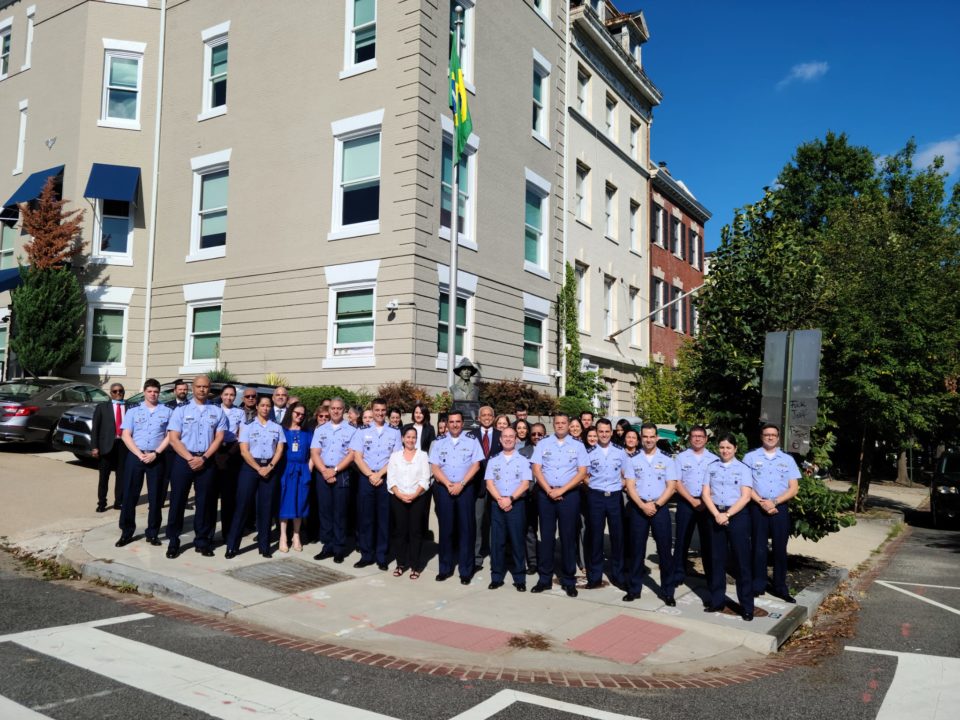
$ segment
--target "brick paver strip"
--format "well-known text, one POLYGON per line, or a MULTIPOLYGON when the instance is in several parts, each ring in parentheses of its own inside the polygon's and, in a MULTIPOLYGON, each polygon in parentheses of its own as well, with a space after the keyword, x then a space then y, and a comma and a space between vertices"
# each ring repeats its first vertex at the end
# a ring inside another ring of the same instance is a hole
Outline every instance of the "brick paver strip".
POLYGON ((505 647, 512 636, 511 633, 468 624, 437 619, 419 615, 414 615, 402 620, 380 627, 378 631, 390 634, 476 652, 489 652, 505 647))
POLYGON ((681 629, 642 620, 624 615, 620 615, 574 638, 566 643, 566 647, 592 655, 602 657, 626 664, 635 664, 673 639, 683 633, 681 629))

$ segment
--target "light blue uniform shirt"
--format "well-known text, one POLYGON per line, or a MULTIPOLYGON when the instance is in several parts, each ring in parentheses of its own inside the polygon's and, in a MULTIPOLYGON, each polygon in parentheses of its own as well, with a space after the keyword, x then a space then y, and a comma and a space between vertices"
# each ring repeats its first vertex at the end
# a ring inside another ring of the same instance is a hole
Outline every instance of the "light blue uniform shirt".
POLYGON ((719 457, 705 448, 699 455, 689 448, 679 454, 674 461, 679 471, 680 480, 689 494, 696 499, 701 497, 706 468, 711 462, 719 461, 719 457))
POLYGON ((402 448, 400 431, 386 424, 378 430, 375 424, 370 425, 358 428, 353 435, 350 445, 350 449, 361 454, 364 461, 372 472, 376 472, 386 466, 392 453, 402 448))
POLYGON ((718 460, 707 466, 704 478, 704 485, 710 487, 713 505, 731 507, 741 498, 741 487, 751 488, 753 485, 751 471, 746 465, 738 460, 734 459, 728 465, 718 460))
POLYGON ((799 480, 801 474, 795 460, 788 454, 777 448, 773 458, 769 458, 762 447, 747 453, 743 459, 743 463, 749 467, 752 473, 753 483, 753 488, 762 499, 773 500, 788 489, 790 480, 799 480))
POLYGON ((648 458, 642 449, 630 457, 636 481, 636 490, 641 499, 646 501, 657 500, 666 489, 668 481, 679 479, 679 473, 674 460, 658 449, 648 458))
POLYGON ((474 462, 481 462, 485 459, 482 448, 478 440, 462 432, 456 440, 451 436, 447 434, 435 440, 430 449, 429 458, 431 464, 438 465, 451 483, 459 483, 463 481, 465 473, 474 462))
POLYGON ((598 445, 588 450, 587 455, 589 463, 588 468, 589 477, 588 484, 591 489, 606 492, 620 491, 623 486, 622 475, 631 480, 635 478, 634 470, 629 458, 623 449, 611 444, 605 450, 598 445))
POLYGON ((350 451, 351 441, 357 430, 344 419, 338 426, 328 422, 318 426, 314 432, 310 447, 321 451, 321 458, 326 468, 335 468, 350 451))
POLYGON ((227 428, 224 435, 224 443, 230 443, 238 441, 239 433, 239 427, 245 423, 245 412, 240 408, 235 406, 228 409, 221 408, 227 419, 227 428))
POLYGON ((509 456, 502 452, 489 459, 486 467, 485 480, 492 480, 500 496, 513 496, 523 481, 532 482, 532 470, 529 459, 519 454, 518 450, 514 450, 509 456))
POLYGON ((122 430, 130 430, 134 444, 143 452, 152 452, 160 445, 167 431, 169 422, 173 411, 164 405, 157 405, 152 412, 145 402, 137 406, 128 410, 123 418, 122 430))
POLYGON ((543 476, 548 485, 552 487, 562 487, 573 479, 581 467, 587 467, 589 462, 586 450, 582 443, 569 436, 565 437, 562 443, 558 441, 555 435, 551 435, 541 440, 535 447, 531 461, 532 465, 540 465, 543 476))
POLYGON ((227 421, 222 409, 218 406, 210 404, 199 405, 192 401, 175 409, 168 425, 168 431, 180 431, 180 440, 187 450, 192 453, 204 453, 212 443, 217 432, 226 431, 227 421))
POLYGON ((271 460, 278 445, 286 441, 282 427, 271 420, 267 421, 265 425, 260 423, 259 419, 254 419, 253 421, 240 427, 239 439, 240 443, 247 443, 250 454, 257 460, 271 460))

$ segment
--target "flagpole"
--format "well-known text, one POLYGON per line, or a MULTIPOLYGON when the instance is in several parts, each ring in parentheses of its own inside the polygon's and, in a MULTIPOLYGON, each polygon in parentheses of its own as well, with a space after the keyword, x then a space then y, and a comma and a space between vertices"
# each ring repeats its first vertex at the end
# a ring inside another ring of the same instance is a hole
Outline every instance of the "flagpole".
MULTIPOLYGON (((454 380, 454 370, 456 362, 456 327, 458 280, 459 210, 459 158, 455 158, 457 142, 455 129, 451 136, 451 161, 452 167, 450 249, 448 296, 448 321, 447 360, 447 388, 452 387, 454 380)), ((457 5, 455 10, 456 14, 455 29, 455 39, 458 58, 461 50, 463 6, 457 5)))

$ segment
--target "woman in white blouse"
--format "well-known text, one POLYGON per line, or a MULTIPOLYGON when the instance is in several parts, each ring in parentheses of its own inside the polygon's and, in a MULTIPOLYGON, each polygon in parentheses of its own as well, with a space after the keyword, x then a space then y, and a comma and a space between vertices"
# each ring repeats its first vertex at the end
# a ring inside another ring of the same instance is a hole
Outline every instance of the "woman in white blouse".
POLYGON ((427 500, 431 479, 427 453, 419 448, 417 429, 412 425, 406 425, 402 430, 403 449, 394 452, 390 458, 387 471, 387 488, 391 496, 392 536, 391 541, 393 554, 398 563, 393 575, 397 577, 402 576, 407 568, 411 569, 410 578, 416 580, 422 571, 421 550, 427 511, 429 507, 427 500))

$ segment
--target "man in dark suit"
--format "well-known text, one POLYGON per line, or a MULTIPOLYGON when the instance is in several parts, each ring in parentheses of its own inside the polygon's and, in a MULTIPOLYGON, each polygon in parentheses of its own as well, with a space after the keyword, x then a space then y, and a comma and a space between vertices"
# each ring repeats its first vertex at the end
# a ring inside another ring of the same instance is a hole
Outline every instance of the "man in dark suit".
POLYGON ((113 383, 110 388, 111 400, 100 403, 95 407, 92 422, 92 456, 97 459, 99 472, 97 512, 105 512, 107 508, 107 499, 110 474, 115 473, 114 490, 114 509, 120 509, 123 498, 123 464, 128 451, 122 440, 122 423, 126 410, 124 401, 125 389, 120 383, 113 383))
POLYGON ((284 417, 287 410, 289 398, 289 393, 287 388, 283 386, 277 386, 272 396, 273 407, 271 413, 271 419, 278 424, 282 423, 284 417))
MULTIPOLYGON (((466 433, 478 440, 484 455, 484 459, 480 464, 480 468, 477 474, 477 478, 484 478, 488 459, 502 450, 500 439, 500 432, 493 427, 495 415, 494 409, 489 406, 482 406, 478 412, 479 427, 472 428, 466 433)), ((483 566, 483 558, 489 554, 490 523, 489 506, 489 497, 484 483, 477 483, 477 495, 475 501, 476 532, 475 553, 475 572, 481 570, 483 566)))

